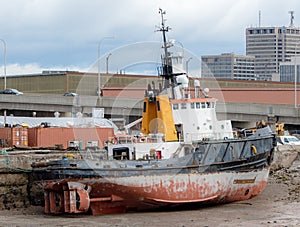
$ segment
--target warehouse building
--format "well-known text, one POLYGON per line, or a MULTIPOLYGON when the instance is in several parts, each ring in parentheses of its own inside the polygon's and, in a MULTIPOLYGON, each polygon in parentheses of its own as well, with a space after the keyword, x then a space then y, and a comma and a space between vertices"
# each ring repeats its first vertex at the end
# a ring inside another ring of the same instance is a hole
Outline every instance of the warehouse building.
MULTIPOLYGON (((98 81, 99 75, 95 73, 72 71, 44 71, 41 73, 21 75, 17 75, 7 76, 6 83, 6 88, 14 88, 25 93, 56 94, 61 94, 73 92, 82 95, 86 95, 97 96, 98 88, 98 81)), ((144 87, 148 84, 160 79, 159 77, 155 76, 148 76, 121 74, 100 74, 100 87, 122 87, 127 86, 144 87)), ((4 80, 0 80, 0 88, 4 88, 4 80)))

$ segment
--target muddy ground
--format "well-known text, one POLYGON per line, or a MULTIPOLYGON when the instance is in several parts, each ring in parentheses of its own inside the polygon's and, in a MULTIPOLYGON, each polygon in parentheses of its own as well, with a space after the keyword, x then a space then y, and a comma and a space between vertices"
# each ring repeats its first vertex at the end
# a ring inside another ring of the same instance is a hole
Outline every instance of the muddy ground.
POLYGON ((198 208, 197 209, 153 212, 134 213, 130 213, 114 215, 93 216, 87 215, 66 215, 62 216, 44 215, 42 207, 32 207, 25 209, 10 210, 0 211, 0 225, 3 226, 145 226, 226 226, 300 226, 300 162, 299 157, 290 168, 282 169, 271 174, 268 184, 262 194, 250 200, 215 206, 198 208))

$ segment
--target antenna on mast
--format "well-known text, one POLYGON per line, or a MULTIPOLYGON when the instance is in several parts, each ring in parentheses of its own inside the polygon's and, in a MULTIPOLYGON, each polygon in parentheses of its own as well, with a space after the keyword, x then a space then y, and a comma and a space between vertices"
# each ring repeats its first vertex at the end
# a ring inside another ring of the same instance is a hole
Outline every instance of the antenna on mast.
POLYGON ((261 27, 261 11, 259 9, 259 27, 261 27))
POLYGON ((287 12, 291 15, 290 18, 290 25, 288 26, 293 27, 294 27, 294 11, 291 11, 287 12))
POLYGON ((163 17, 166 13, 166 11, 163 11, 160 7, 159 9, 159 14, 161 14, 161 27, 157 30, 160 31, 161 31, 163 35, 163 44, 162 48, 164 49, 163 66, 163 75, 168 81, 172 76, 172 66, 169 61, 169 54, 168 49, 170 46, 167 41, 166 34, 170 29, 169 26, 165 26, 165 21, 167 20, 163 17))
POLYGON ((161 14, 161 26, 158 31, 161 31, 163 34, 163 46, 165 54, 165 65, 168 65, 167 59, 168 57, 167 47, 168 48, 166 36, 166 32, 168 32, 170 28, 168 27, 169 26, 165 27, 165 23, 166 19, 164 19, 164 15, 166 14, 166 11, 163 11, 160 7, 159 10, 159 14, 161 14))
POLYGON ((159 14, 161 14, 161 27, 157 30, 161 32, 162 32, 163 38, 163 45, 162 47, 164 51, 164 55, 162 57, 162 72, 160 72, 160 77, 161 75, 164 79, 164 88, 169 89, 167 88, 171 88, 172 96, 174 99, 175 95, 174 87, 177 86, 176 76, 182 75, 186 73, 174 73, 172 64, 173 58, 172 53, 167 50, 172 47, 173 43, 169 41, 167 41, 166 33, 170 30, 170 27, 165 25, 166 18, 165 20, 164 15, 167 13, 160 8, 159 10, 159 14))

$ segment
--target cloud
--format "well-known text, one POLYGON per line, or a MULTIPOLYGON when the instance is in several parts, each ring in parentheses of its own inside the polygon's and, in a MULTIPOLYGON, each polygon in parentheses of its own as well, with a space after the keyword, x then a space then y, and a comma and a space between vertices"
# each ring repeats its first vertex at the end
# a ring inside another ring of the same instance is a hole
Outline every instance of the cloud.
MULTIPOLYGON (((23 65, 15 63, 16 64, 10 64, 6 66, 6 75, 9 76, 19 75, 28 74, 38 74, 42 73, 42 71, 46 70, 69 71, 80 71, 84 72, 88 71, 88 68, 80 68, 77 66, 54 66, 50 68, 41 67, 38 63, 34 63, 26 64, 23 65)), ((4 68, 2 65, 0 68, 0 76, 3 77, 4 73, 4 68)))
MULTIPOLYGON (((22 65, 20 65, 16 63, 14 64, 10 64, 6 66, 6 74, 7 76, 14 75, 30 74, 35 73, 41 73, 42 69, 43 70, 37 63, 33 63, 22 65)), ((2 65, 0 68, 0 72, 1 78, 4 74, 4 68, 2 65)))
MULTIPOLYGON (((273 0, 245 0, 241 1, 235 0, 215 0, 209 1, 189 0, 185 1, 179 0, 154 0, 150 1, 130 0, 121 1, 117 0, 91 0, 87 1, 79 0, 45 0, 41 1, 35 0, 12 0, 8 1, 1 1, 0 14, 0 37, 7 42, 7 63, 11 65, 15 64, 26 70, 26 65, 37 65, 42 68, 53 68, 59 66, 75 66, 79 68, 88 68, 97 58, 97 45, 103 37, 113 35, 117 38, 106 42, 101 46, 103 54, 121 46, 139 42, 154 41, 161 41, 161 34, 155 32, 155 26, 160 24, 159 7, 166 11, 167 24, 173 29, 167 35, 183 43, 184 47, 191 50, 198 56, 209 54, 219 54, 223 52, 245 52, 245 27, 258 25, 258 11, 261 10, 262 24, 266 26, 280 26, 289 24, 289 18, 288 11, 299 8, 298 0, 292 0, 280 1, 275 4, 273 0)), ((295 11, 295 25, 300 24, 300 12, 295 11)), ((0 45, 0 67, 2 59, 0 45)))

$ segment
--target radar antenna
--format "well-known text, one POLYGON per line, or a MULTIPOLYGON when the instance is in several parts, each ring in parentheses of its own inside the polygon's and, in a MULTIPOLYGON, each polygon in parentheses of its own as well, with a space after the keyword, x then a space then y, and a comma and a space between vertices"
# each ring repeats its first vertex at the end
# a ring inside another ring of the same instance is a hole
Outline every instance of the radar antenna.
POLYGON ((163 47, 164 51, 163 64, 163 70, 162 74, 166 76, 167 77, 172 74, 172 68, 169 61, 168 62, 169 56, 168 49, 169 47, 166 36, 166 31, 167 33, 170 29, 168 25, 166 28, 165 23, 166 19, 164 19, 164 15, 166 14, 166 11, 163 11, 160 7, 159 12, 160 15, 161 13, 161 26, 158 31, 161 31, 163 35, 163 47))
POLYGON ((288 12, 291 16, 290 17, 290 27, 294 27, 294 11, 290 11, 288 12))

